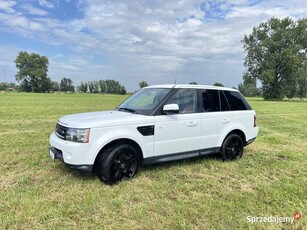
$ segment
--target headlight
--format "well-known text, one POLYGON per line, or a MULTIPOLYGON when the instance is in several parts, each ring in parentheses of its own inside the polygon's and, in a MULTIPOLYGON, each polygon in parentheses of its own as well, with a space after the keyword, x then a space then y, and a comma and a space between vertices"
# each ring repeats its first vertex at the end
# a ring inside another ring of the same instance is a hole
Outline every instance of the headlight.
POLYGON ((65 139, 69 141, 85 143, 88 143, 89 141, 89 139, 90 129, 84 129, 72 128, 68 128, 66 134, 65 139))

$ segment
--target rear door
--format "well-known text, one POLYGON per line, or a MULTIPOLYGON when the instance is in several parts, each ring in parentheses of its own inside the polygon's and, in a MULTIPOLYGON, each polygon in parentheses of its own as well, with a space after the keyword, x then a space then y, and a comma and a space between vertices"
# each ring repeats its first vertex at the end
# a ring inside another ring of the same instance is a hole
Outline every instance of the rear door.
POLYGON ((201 154, 204 154, 219 151, 221 144, 221 137, 225 136, 229 132, 232 130, 233 126, 234 115, 231 111, 228 103, 222 91, 213 89, 206 89, 201 91, 201 105, 203 110, 202 117, 202 128, 201 134, 202 132, 201 141, 201 154))

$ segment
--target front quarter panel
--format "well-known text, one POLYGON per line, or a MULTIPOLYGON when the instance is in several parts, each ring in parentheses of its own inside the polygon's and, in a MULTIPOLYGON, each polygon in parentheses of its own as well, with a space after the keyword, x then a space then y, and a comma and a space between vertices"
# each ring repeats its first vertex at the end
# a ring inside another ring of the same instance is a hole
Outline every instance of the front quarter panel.
MULTIPOLYGON (((95 128, 91 129, 91 134, 90 141, 93 146, 94 151, 90 155, 90 161, 93 163, 102 148, 111 142, 120 139, 128 139, 132 140, 138 144, 142 151, 144 159, 153 155, 153 136, 143 136, 136 128, 143 125, 136 126, 138 125, 128 125, 123 127, 111 127, 95 128)), ((153 124, 145 124, 148 125, 154 125, 153 124)))

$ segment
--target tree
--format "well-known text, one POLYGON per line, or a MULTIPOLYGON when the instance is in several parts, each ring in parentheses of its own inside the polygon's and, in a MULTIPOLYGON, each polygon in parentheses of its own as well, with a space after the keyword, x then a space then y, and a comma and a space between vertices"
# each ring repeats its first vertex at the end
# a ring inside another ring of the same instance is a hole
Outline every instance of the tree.
POLYGON ((299 78, 298 83, 298 88, 297 93, 300 98, 301 99, 305 97, 307 97, 307 78, 306 76, 304 77, 299 78))
POLYGON ((147 85, 149 84, 145 81, 141 81, 139 84, 139 87, 142 88, 149 86, 147 85))
POLYGON ((295 96, 297 89, 297 85, 299 74, 299 69, 306 64, 304 55, 301 55, 301 50, 306 51, 306 32, 307 34, 306 19, 301 19, 296 22, 289 18, 280 19, 272 18, 266 22, 262 23, 257 27, 253 27, 253 32, 249 35, 245 35, 243 40, 244 48, 247 53, 244 64, 245 65, 247 74, 252 78, 260 80, 262 84, 263 96, 266 99, 282 99, 284 96, 291 97, 295 96))
POLYGON ((0 82, 0 91, 3 91, 7 89, 8 87, 8 83, 4 82, 0 82))
POLYGON ((119 94, 124 95, 126 94, 126 90, 124 86, 122 84, 120 88, 119 94))
POLYGON ((59 83, 55 81, 51 81, 51 89, 50 90, 54 92, 55 91, 59 91, 60 90, 59 83))
POLYGON ((100 80, 99 79, 100 91, 101 93, 105 93, 106 91, 107 86, 105 82, 106 81, 100 80))
POLYGON ((216 82, 213 84, 213 86, 224 87, 224 85, 222 83, 216 82))
POLYGON ((39 89, 41 90, 38 92, 47 92, 51 90, 52 88, 52 82, 50 78, 48 77, 44 77, 46 78, 42 78, 39 82, 38 80, 36 87, 39 89))
POLYGON ((73 81, 69 78, 65 78, 65 77, 61 79, 60 86, 60 91, 65 92, 69 91, 74 92, 75 90, 74 86, 73 85, 73 81))
POLYGON ((100 91, 99 89, 100 85, 98 81, 89 81, 88 84, 90 93, 99 93, 100 91))
POLYGON ((257 83, 256 79, 251 77, 246 73, 245 73, 243 77, 243 83, 241 83, 238 85, 238 89, 243 95, 247 97, 252 97, 259 96, 261 95, 261 91, 258 87, 257 89, 257 83))
POLYGON ((31 84, 29 80, 25 79, 24 80, 23 79, 19 85, 19 91, 24 92, 31 92, 32 90, 31 84))
POLYGON ((44 56, 40 56, 39 54, 32 53, 30 54, 25 51, 21 51, 16 58, 15 62, 16 64, 16 68, 19 70, 15 76, 17 81, 20 82, 20 89, 27 92, 44 92, 49 91, 50 87, 50 78, 47 77, 48 67, 49 61, 48 63, 48 58, 44 56))
POLYGON ((126 92, 125 87, 121 85, 118 81, 112 80, 105 80, 104 83, 106 87, 106 88, 105 92, 109 94, 126 94, 126 92))
POLYGON ((81 82, 80 86, 78 86, 78 91, 81 92, 86 93, 88 88, 88 84, 85 82, 81 82))
POLYGON ((306 63, 307 61, 307 57, 305 60, 304 67, 300 69, 299 74, 298 81, 297 96, 301 99, 305 97, 307 97, 307 67, 306 63))

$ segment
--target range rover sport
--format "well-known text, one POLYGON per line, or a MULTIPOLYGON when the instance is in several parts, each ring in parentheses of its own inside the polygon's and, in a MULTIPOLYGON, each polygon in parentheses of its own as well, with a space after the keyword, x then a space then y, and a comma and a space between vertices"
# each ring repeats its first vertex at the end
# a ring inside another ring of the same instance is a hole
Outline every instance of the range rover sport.
POLYGON ((150 164, 189 158, 215 153, 220 153, 222 160, 235 160, 242 157, 244 147, 256 139, 259 129, 256 124, 256 114, 238 90, 221 87, 194 85, 158 85, 143 88, 130 97, 112 111, 101 111, 69 115, 61 117, 57 123, 55 131, 50 136, 50 145, 49 153, 52 159, 58 159, 64 162, 67 166, 84 172, 95 173, 100 180, 108 184, 113 184, 123 179, 130 179, 136 174, 141 164, 150 164))

